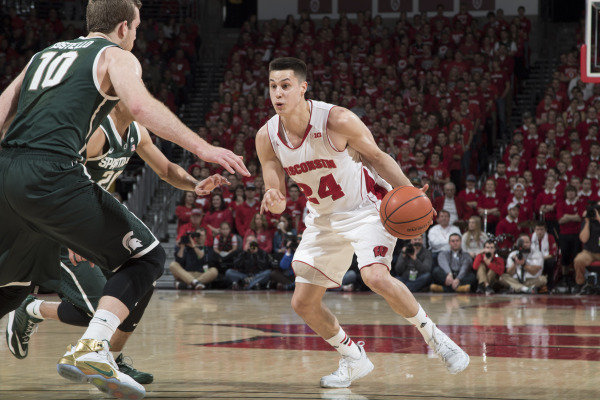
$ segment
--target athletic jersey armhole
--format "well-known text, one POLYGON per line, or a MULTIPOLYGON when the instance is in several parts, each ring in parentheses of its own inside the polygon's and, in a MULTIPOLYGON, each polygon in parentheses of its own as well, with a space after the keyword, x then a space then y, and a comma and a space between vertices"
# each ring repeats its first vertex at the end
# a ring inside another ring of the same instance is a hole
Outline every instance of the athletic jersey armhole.
POLYGON ((100 94, 105 98, 109 100, 119 100, 119 96, 110 96, 103 92, 98 81, 97 70, 99 59, 105 50, 109 48, 110 47, 118 47, 115 45, 110 45, 101 49, 96 56, 94 60, 92 72, 94 85, 100 94))
POLYGON ((271 137, 269 130, 268 124, 269 123, 265 124, 267 132, 267 135, 269 139, 269 143, 270 143, 274 153, 277 157, 273 143, 273 139, 271 137))
POLYGON ((138 125, 137 121, 133 121, 133 123, 136 129, 137 133, 137 139, 136 146, 139 146, 139 144, 141 141, 141 130, 139 124, 138 125))
POLYGON ((341 150, 341 151, 336 148, 332 142, 329 136, 327 126, 329 118, 330 113, 333 108, 337 107, 338 106, 333 106, 329 111, 327 116, 327 120, 325 126, 324 138, 322 139, 328 144, 328 148, 334 151, 334 153, 342 153, 347 149, 341 150))
MULTIPOLYGON (((107 150, 106 152, 99 155, 97 157, 87 158, 87 161, 96 161, 100 160, 104 158, 108 155, 109 151, 107 150)), ((109 134, 105 129, 104 127, 100 126, 100 128, 103 131, 106 138, 106 142, 108 145, 108 149, 110 149, 110 143, 109 134)), ((103 146, 106 147, 106 146, 107 145, 103 146)))

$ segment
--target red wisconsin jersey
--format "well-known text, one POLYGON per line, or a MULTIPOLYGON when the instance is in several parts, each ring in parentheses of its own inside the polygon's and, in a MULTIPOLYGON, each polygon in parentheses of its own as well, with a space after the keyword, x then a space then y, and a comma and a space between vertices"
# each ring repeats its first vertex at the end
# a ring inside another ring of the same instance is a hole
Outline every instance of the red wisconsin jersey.
POLYGON ((303 139, 298 147, 292 148, 278 115, 271 118, 267 124, 268 133, 275 153, 287 173, 298 185, 307 199, 307 207, 312 214, 316 216, 353 210, 367 204, 377 203, 374 186, 378 185, 388 190, 392 187, 377 175, 373 168, 365 164, 356 150, 349 147, 342 150, 335 149, 327 134, 327 123, 329 114, 334 105, 317 101, 309 100, 310 108, 310 120, 303 139))

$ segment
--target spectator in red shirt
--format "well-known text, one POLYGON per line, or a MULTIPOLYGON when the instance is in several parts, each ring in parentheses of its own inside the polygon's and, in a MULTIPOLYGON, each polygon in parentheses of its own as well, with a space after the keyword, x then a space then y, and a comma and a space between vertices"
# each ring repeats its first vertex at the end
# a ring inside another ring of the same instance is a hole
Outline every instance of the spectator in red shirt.
POLYGON ((253 182, 246 183, 245 192, 245 201, 240 205, 236 207, 235 214, 235 223, 238 234, 245 234, 250 227, 250 224, 254 215, 260 211, 260 203, 256 195, 256 188, 253 182))
POLYGON ((177 231, 183 225, 189 223, 191 214, 194 207, 195 202, 196 198, 196 193, 189 191, 185 191, 182 195, 180 202, 176 207, 175 212, 177 219, 177 231))
POLYGON ((231 211, 227 206, 221 194, 217 193, 211 195, 211 203, 209 208, 205 216, 204 221, 208 228, 212 231, 213 235, 217 235, 220 231, 222 222, 228 222, 230 229, 233 224, 233 217, 231 211))
POLYGON ((475 293, 482 294, 486 294, 490 295, 495 293, 494 287, 498 282, 499 277, 505 272, 505 264, 504 260, 496 254, 496 245, 494 240, 487 240, 484 245, 484 248, 482 252, 476 255, 473 264, 473 268, 476 272, 478 281, 478 286, 475 293))
POLYGON ((203 213, 202 209, 194 208, 191 213, 190 222, 181 226, 177 232, 177 242, 179 242, 180 238, 184 235, 189 232, 195 232, 199 228, 204 228, 206 231, 206 246, 213 246, 213 235, 211 231, 203 221, 203 213))
POLYGON ((456 193, 456 187, 453 182, 449 182, 444 185, 444 195, 436 198, 433 203, 435 210, 445 210, 449 212, 450 216, 450 225, 457 221, 464 221, 468 212, 467 206, 463 200, 455 195, 456 193))
POLYGON ((286 202, 286 208, 284 212, 292 216, 293 223, 290 229, 296 229, 297 233, 303 231, 303 229, 298 229, 302 227, 302 217, 304 209, 306 205, 306 197, 301 194, 299 187, 295 184, 291 184, 288 189, 288 198, 286 202))
POLYGON ((498 245, 499 248, 507 249, 511 248, 513 244, 519 236, 520 234, 525 232, 527 228, 520 227, 519 214, 519 209, 520 207, 519 203, 511 203, 508 207, 508 212, 507 216, 499 221, 496 230, 496 237, 499 242, 498 245))
POLYGON ((491 233, 495 233, 497 224, 499 220, 501 203, 496 191, 496 183, 494 179, 488 178, 485 183, 484 192, 480 197, 478 201, 477 211, 484 222, 484 226, 487 226, 486 232, 491 233))
POLYGON ((577 189, 569 184, 565 189, 565 198, 558 201, 556 212, 556 216, 559 226, 560 231, 558 240, 561 251, 561 265, 565 268, 569 266, 573 260, 575 256, 580 250, 581 245, 579 239, 579 234, 582 218, 586 205, 579 201, 577 197, 577 189))
POLYGON ((462 190, 458 193, 458 197, 463 200, 467 207, 467 214, 464 219, 466 219, 473 215, 477 215, 477 208, 478 200, 481 195, 481 191, 475 187, 476 181, 475 175, 469 174, 466 179, 466 188, 462 190))
POLYGON ((272 230, 268 229, 267 221, 264 215, 257 212, 252 217, 249 227, 246 231, 244 237, 244 247, 248 245, 248 238, 255 238, 258 243, 259 248, 263 250, 268 254, 272 253, 273 247, 273 234, 272 230))
POLYGON ((558 200, 558 194, 556 188, 556 178, 552 175, 548 175, 545 181, 544 190, 538 193, 535 206, 536 213, 540 215, 540 219, 544 219, 549 233, 557 237, 559 228, 556 215, 556 208, 558 200))

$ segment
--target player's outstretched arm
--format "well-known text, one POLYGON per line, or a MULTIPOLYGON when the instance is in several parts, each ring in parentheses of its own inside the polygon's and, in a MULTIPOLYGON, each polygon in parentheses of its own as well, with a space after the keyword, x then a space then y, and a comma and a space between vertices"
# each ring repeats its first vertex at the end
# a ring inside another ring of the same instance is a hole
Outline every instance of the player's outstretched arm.
POLYGON ((280 214, 286 209, 286 200, 285 195, 286 191, 285 180, 285 173, 283 167, 275 154, 265 125, 258 131, 255 141, 257 151, 263 174, 263 178, 265 186, 265 193, 262 200, 260 212, 270 211, 275 214, 280 214))
POLYGON ((138 60, 131 53, 112 46, 105 51, 108 75, 113 88, 117 95, 130 111, 135 120, 159 136, 175 143, 199 156, 203 160, 219 164, 231 173, 236 171, 245 176, 250 175, 241 158, 229 150, 211 145, 201 138, 188 128, 161 102, 152 96, 147 90, 141 78, 141 66, 138 60))
POLYGON ((146 128, 138 124, 140 136, 140 142, 136 151, 140 156, 152 169, 160 178, 178 189, 189 191, 195 191, 197 195, 203 196, 208 194, 215 188, 221 185, 230 185, 229 181, 225 178, 218 174, 213 175, 203 181, 199 181, 191 175, 183 168, 177 164, 170 162, 158 148, 154 145, 146 128))
POLYGON ((389 155, 379 149, 370 131, 362 121, 353 112, 341 107, 335 107, 331 111, 327 127, 328 133, 334 144, 341 143, 345 146, 347 144, 360 153, 363 158, 371 164, 382 178, 394 187, 401 186, 412 186, 409 180, 402 171, 397 162, 392 159, 389 155))
POLYGON ((27 66, 9 85, 0 96, 0 140, 4 138, 5 133, 13 119, 16 113, 20 92, 27 66))

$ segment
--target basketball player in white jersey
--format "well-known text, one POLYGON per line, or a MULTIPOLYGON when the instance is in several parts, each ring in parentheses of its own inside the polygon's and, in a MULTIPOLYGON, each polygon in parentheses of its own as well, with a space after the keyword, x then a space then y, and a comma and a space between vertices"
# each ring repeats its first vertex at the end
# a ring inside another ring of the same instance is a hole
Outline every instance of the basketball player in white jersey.
POLYGON ((469 356, 434 324, 405 285, 390 275, 390 266, 396 239, 385 230, 380 220, 378 209, 380 202, 374 193, 379 189, 411 184, 396 162, 378 148, 370 131, 355 114, 344 108, 317 101, 305 100, 304 95, 307 89, 306 66, 303 61, 293 58, 278 58, 270 63, 269 83, 271 100, 277 114, 258 131, 256 138, 257 151, 262 167, 266 191, 261 206, 261 213, 267 210, 280 214, 285 208, 285 172, 295 181, 307 197, 308 214, 305 221, 306 229, 295 254, 292 266, 296 275, 296 284, 292 302, 295 312, 318 334, 334 347, 342 356, 338 370, 320 379, 320 386, 328 388, 348 387, 353 381, 365 376, 372 371, 373 365, 366 355, 362 342, 356 343, 348 337, 333 314, 321 300, 327 288, 339 286, 355 252, 363 281, 376 293, 384 297, 393 310, 417 327, 427 343, 443 361, 450 373, 459 373, 468 366, 469 356))

